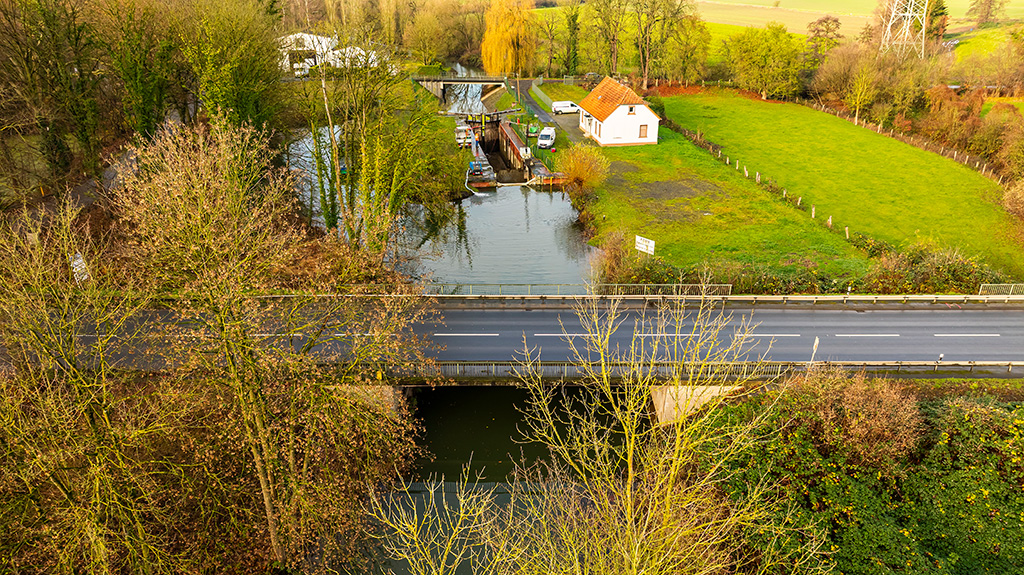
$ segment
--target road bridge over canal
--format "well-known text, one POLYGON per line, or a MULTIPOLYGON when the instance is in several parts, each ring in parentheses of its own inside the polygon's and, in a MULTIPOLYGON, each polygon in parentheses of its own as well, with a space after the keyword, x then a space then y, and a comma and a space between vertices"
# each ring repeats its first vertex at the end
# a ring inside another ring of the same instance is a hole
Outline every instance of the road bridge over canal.
MULTIPOLYGON (((954 373, 962 376, 978 372, 1019 378, 1024 372, 1024 296, 993 295, 915 295, 893 296, 855 295, 804 296, 731 295, 726 284, 710 292, 717 311, 730 316, 729 325, 720 334, 721 344, 736 337, 745 320, 755 326, 746 339, 750 352, 745 363, 764 361, 765 376, 805 367, 812 358, 817 362, 894 372, 954 373)), ((694 311, 700 302, 699 286, 595 286, 602 291, 624 295, 588 295, 585 286, 555 285, 433 285, 440 308, 438 321, 418 325, 415 330, 441 346, 435 353, 439 371, 451 377, 509 377, 525 347, 539 352, 544 374, 555 377, 572 374, 570 341, 580 345, 586 333, 572 308, 580 302, 621 297, 622 325, 608 345, 625 350, 635 338, 688 337, 694 321, 690 317, 677 329, 660 330, 645 321, 657 306, 681 299, 694 311)), ((738 365, 728 368, 742 374, 750 365, 738 365)))
POLYGON ((453 85, 472 84, 502 86, 506 84, 506 78, 497 76, 410 76, 411 80, 418 83, 443 102, 447 101, 446 100, 445 88, 453 85))

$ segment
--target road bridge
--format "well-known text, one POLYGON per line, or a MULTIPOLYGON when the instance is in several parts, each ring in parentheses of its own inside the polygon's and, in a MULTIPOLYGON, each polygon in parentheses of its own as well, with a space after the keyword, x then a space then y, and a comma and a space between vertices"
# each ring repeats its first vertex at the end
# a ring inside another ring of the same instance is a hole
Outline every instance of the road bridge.
MULTIPOLYGON (((805 365, 811 360, 844 366, 897 372, 916 371, 962 375, 984 372, 1013 377, 1024 374, 1024 296, 996 295, 859 296, 771 296, 723 295, 713 297, 715 318, 722 314, 728 323, 718 336, 717 346, 728 345, 738 337, 746 321, 753 327, 742 343, 747 355, 722 370, 749 370, 755 362, 776 371, 763 374, 770 378, 805 365)), ((635 337, 644 340, 686 337, 693 328, 692 316, 676 326, 654 326, 650 320, 661 305, 681 301, 695 309, 700 298, 692 295, 452 295, 436 295, 437 317, 413 325, 412 332, 436 344, 430 355, 435 362, 419 375, 502 379, 513 375, 525 348, 532 351, 547 377, 572 377, 578 374, 570 344, 583 345, 586 331, 572 307, 583 301, 599 304, 619 300, 622 324, 609 341, 609 348, 626 350, 635 337)), ((368 334, 348 334, 343 319, 324 318, 313 331, 327 335, 315 348, 325 359, 342 357, 352 338, 368 334)), ((252 328, 267 345, 306 345, 306 337, 269 322, 252 328)), ((172 312, 149 311, 133 321, 130 331, 154 331, 140 324, 174 324, 172 312)), ((409 297, 353 290, 354 293, 321 296, 326 306, 334 298, 409 297)), ((139 364, 132 349, 125 349, 125 362, 138 368, 160 369, 159 365, 139 364)), ((267 300, 311 297, 306 295, 275 295, 261 298, 267 300)), ((93 336, 82 334, 80 343, 87 346, 93 336)), ((273 301, 264 301, 272 316, 273 301)), ((310 313, 319 314, 314 300, 310 313)), ((680 369, 666 364, 665 369, 680 369)))
POLYGON ((492 85, 497 86, 505 85, 506 81, 506 77, 490 76, 410 76, 411 80, 418 83, 434 95, 442 102, 446 102, 446 96, 445 91, 447 87, 452 85, 467 84, 492 85))
MULTIPOLYGON (((811 360, 854 368, 898 372, 958 373, 983 373, 1011 376, 1024 374, 1024 304, 1018 296, 1007 303, 1005 298, 986 304, 915 301, 850 302, 786 304, 776 301, 768 305, 753 305, 736 301, 719 309, 730 318, 717 344, 731 344, 745 320, 756 326, 744 342, 747 363, 761 361, 777 372, 800 368, 811 360)), ((455 377, 508 377, 527 348, 538 354, 547 376, 572 375, 570 342, 582 345, 585 332, 569 303, 576 298, 445 297, 437 321, 416 326, 416 331, 441 346, 434 355, 443 374, 455 377)), ((623 311, 623 324, 610 340, 610 347, 626 350, 634 338, 686 337, 693 322, 656 333, 648 322, 653 298, 635 297, 637 305, 623 311)), ((720 297, 724 303, 738 296, 720 297)))

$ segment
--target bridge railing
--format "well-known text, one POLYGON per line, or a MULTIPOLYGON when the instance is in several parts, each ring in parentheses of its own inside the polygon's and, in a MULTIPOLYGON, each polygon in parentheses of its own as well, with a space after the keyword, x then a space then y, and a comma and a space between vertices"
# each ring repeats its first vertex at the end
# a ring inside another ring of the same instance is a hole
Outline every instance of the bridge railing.
MULTIPOLYGON (((515 379, 522 375, 532 375, 544 378, 579 378, 600 367, 596 364, 580 364, 572 362, 541 362, 525 365, 514 362, 469 362, 444 361, 419 367, 409 372, 395 374, 418 377, 474 378, 515 379)), ((685 379, 727 380, 748 379, 776 380, 788 371, 785 363, 731 362, 711 364, 677 364, 665 363, 652 365, 650 373, 664 377, 678 374, 685 379)), ((621 377, 636 367, 628 364, 607 364, 611 377, 621 377)))
POLYGON ((606 295, 636 296, 699 296, 703 293, 713 296, 726 296, 731 294, 731 284, 711 284, 704 286, 697 284, 542 284, 510 283, 487 284, 457 283, 437 283, 424 285, 424 290, 428 295, 519 296, 553 295, 558 296, 606 295))
MULTIPOLYGON (((812 362, 753 361, 710 364, 655 364, 650 366, 654 375, 668 378, 677 374, 685 381, 727 381, 746 380, 775 381, 789 374, 805 371, 811 367, 837 367, 849 370, 902 373, 929 372, 967 372, 1012 373, 1014 368, 1024 368, 1024 361, 820 361, 812 362)), ((395 373, 397 377, 497 380, 517 380, 520 376, 529 374, 547 379, 570 379, 584 377, 589 370, 598 369, 598 365, 582 365, 571 362, 539 362, 527 366, 514 362, 465 362, 443 361, 395 373)), ((608 364, 611 377, 620 377, 636 367, 625 364, 608 364)))
POLYGON ((1019 284, 981 284, 979 291, 979 295, 1005 295, 1009 296, 1024 295, 1024 284, 1017 283, 1019 284))
POLYGON ((507 79, 502 76, 459 76, 454 73, 446 75, 431 75, 427 76, 415 75, 410 76, 410 79, 417 82, 446 82, 450 83, 454 82, 477 83, 504 83, 507 79))

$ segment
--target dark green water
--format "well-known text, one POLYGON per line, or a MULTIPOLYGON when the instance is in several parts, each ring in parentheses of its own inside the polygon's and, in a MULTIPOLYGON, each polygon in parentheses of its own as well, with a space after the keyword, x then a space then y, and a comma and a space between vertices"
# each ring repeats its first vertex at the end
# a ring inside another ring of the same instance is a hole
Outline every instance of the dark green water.
POLYGON ((486 481, 502 481, 512 470, 514 461, 524 458, 528 461, 534 461, 547 453, 546 448, 538 444, 524 444, 522 434, 516 427, 522 424, 521 408, 525 406, 527 395, 521 388, 505 386, 453 386, 433 388, 415 388, 410 395, 414 412, 424 430, 420 443, 432 457, 419 460, 416 472, 418 479, 443 474, 448 481, 456 481, 464 466, 472 460, 471 472, 481 472, 486 481))

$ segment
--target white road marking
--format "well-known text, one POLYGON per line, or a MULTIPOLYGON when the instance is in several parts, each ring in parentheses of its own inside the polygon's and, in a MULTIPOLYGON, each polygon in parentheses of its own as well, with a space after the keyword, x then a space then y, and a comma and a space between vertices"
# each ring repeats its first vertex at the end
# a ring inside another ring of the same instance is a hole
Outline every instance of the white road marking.
POLYGON ((951 333, 947 334, 934 334, 934 337, 1000 337, 1000 334, 984 333, 969 334, 965 333, 951 333))
POLYGON ((746 334, 747 336, 752 337, 800 337, 800 334, 771 334, 753 333, 751 334, 746 334))
POLYGON ((497 337, 501 334, 497 333, 435 333, 434 335, 438 337, 497 337))
POLYGON ((835 334, 835 337, 900 337, 900 334, 835 334))
POLYGON ((534 333, 533 336, 536 337, 586 337, 590 335, 586 333, 534 333))

